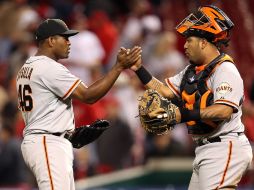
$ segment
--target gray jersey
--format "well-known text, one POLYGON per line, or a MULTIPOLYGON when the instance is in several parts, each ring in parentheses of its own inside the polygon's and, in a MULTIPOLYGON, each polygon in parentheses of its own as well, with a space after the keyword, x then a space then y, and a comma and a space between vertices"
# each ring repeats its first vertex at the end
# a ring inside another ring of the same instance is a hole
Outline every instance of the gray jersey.
POLYGON ((20 70, 17 76, 17 88, 19 100, 19 108, 22 112, 22 115, 26 125, 23 134, 25 136, 32 133, 51 133, 62 132, 74 129, 74 116, 72 102, 69 96, 79 84, 82 81, 73 75, 61 64, 45 56, 34 56, 29 58, 20 70))
MULTIPOLYGON (((214 96, 214 104, 223 104, 231 106, 234 108, 234 112, 229 120, 222 123, 212 135, 213 136, 217 136, 231 132, 244 132, 244 127, 241 121, 242 110, 240 105, 244 95, 243 88, 243 81, 237 69, 233 63, 226 61, 222 63, 222 64, 218 66, 214 73, 208 78, 207 83, 208 88, 213 92, 214 96)), ((183 71, 176 75, 172 77, 165 79, 166 82, 169 88, 173 91, 176 96, 180 96, 180 85, 184 74, 187 68, 187 66, 183 71)))

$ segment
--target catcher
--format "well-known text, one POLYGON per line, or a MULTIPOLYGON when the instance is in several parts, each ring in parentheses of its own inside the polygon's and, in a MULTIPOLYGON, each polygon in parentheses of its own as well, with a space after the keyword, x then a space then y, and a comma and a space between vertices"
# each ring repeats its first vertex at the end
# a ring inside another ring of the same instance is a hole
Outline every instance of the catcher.
POLYGON ((244 127, 241 121, 242 112, 241 107, 243 100, 243 81, 236 67, 232 58, 228 55, 220 51, 222 45, 227 46, 230 39, 230 32, 234 24, 222 10, 214 6, 205 6, 199 8, 196 12, 189 15, 176 27, 176 31, 187 39, 184 45, 185 54, 191 63, 182 71, 176 75, 165 79, 166 85, 154 78, 141 64, 141 59, 131 68, 148 90, 144 94, 140 99, 139 104, 139 113, 142 125, 147 131, 158 134, 162 134, 168 131, 177 123, 186 123, 188 132, 196 143, 197 145, 195 152, 196 156, 193 163, 193 171, 188 190, 236 189, 243 175, 250 165, 252 160, 252 150, 248 140, 244 133, 244 127), (169 100, 177 98, 181 101, 178 105, 173 105, 169 100))

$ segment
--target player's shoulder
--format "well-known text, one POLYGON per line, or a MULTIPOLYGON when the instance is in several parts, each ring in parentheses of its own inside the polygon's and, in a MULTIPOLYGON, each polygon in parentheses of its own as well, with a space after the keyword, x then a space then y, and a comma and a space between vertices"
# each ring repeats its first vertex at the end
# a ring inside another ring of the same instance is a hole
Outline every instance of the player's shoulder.
POLYGON ((51 69, 59 67, 63 67, 63 65, 50 58, 46 56, 32 56, 28 58, 25 64, 25 65, 29 66, 27 65, 34 65, 32 66, 37 67, 43 70, 46 69, 51 69))
POLYGON ((229 61, 225 61, 219 65, 219 68, 218 66, 215 72, 218 73, 228 73, 237 74, 238 76, 239 72, 235 64, 229 61))
POLYGON ((182 69, 179 73, 180 74, 181 73, 185 73, 189 68, 190 70, 191 64, 187 64, 189 65, 184 65, 182 69))
POLYGON ((51 78, 60 73, 65 72, 66 72, 67 69, 61 64, 50 58, 46 56, 33 56, 29 58, 28 59, 24 65, 29 67, 29 64, 33 69, 33 77, 36 78, 51 78))
POLYGON ((51 62, 55 61, 46 56, 42 55, 39 56, 32 56, 27 59, 26 64, 32 64, 33 62, 33 64, 37 63, 48 62, 50 61, 51 62))

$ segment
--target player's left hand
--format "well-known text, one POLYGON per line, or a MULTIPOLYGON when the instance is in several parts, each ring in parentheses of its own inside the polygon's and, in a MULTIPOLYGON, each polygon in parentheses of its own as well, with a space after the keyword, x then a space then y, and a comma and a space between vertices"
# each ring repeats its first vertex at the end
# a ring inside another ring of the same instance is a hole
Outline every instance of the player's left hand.
POLYGON ((65 138, 69 140, 72 144, 74 148, 80 148, 92 142, 101 136, 101 135, 105 130, 109 128, 109 122, 106 120, 97 120, 92 123, 92 124, 84 126, 81 126, 77 128, 72 132, 65 135, 65 138))
POLYGON ((179 117, 180 111, 179 113, 179 108, 168 100, 160 95, 157 91, 150 89, 144 92, 143 96, 140 97, 138 110, 139 108, 139 115, 142 126, 146 131, 157 134, 163 134, 167 132, 168 130, 172 130, 174 127, 174 125, 180 122, 179 117))

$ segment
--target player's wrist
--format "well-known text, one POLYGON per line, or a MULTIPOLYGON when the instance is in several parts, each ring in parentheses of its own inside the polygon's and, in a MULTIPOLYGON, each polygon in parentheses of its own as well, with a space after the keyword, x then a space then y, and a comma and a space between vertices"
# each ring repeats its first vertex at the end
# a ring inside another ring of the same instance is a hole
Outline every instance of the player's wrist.
POLYGON ((114 67, 116 71, 121 72, 125 69, 123 65, 118 61, 117 61, 114 67))
POLYGON ((142 83, 145 85, 151 81, 152 79, 152 75, 146 70, 144 66, 142 66, 137 70, 135 72, 136 74, 142 83))
POLYGON ((182 122, 181 119, 181 113, 179 108, 178 106, 175 110, 176 119, 175 117, 176 123, 181 123, 182 122))
POLYGON ((181 122, 196 121, 201 119, 200 113, 200 109, 189 110, 186 108, 179 108, 179 109, 181 116, 181 122))
POLYGON ((131 67, 130 68, 131 70, 135 72, 141 68, 142 67, 141 63, 140 65, 134 65, 131 67))

